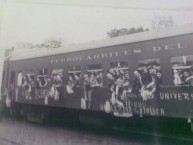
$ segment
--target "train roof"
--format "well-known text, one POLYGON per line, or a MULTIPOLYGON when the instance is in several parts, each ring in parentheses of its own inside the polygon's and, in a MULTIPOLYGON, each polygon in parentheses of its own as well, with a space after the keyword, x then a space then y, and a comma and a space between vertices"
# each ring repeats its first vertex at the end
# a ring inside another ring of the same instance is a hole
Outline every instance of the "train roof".
POLYGON ((22 53, 17 55, 13 55, 10 59, 10 61, 24 60, 26 59, 42 57, 47 56, 55 55, 65 53, 80 51, 106 47, 118 45, 131 43, 145 41, 164 38, 175 36, 179 36, 182 35, 189 34, 193 33, 193 24, 188 24, 190 25, 185 25, 172 27, 158 30, 141 32, 142 33, 136 33, 124 36, 114 37, 115 38, 110 38, 103 40, 92 42, 84 44, 74 45, 66 47, 62 47, 53 49, 42 49, 34 51, 30 51, 25 53, 22 53))

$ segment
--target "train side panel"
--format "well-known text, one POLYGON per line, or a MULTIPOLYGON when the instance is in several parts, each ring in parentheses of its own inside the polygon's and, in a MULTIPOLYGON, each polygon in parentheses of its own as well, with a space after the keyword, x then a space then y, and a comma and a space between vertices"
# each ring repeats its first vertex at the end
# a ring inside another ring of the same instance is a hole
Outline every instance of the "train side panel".
POLYGON ((94 49, 51 56, 47 56, 40 58, 29 59, 10 62, 10 68, 9 87, 12 87, 12 94, 15 102, 48 106, 77 109, 100 111, 111 113, 116 116, 128 117, 137 114, 141 116, 145 115, 150 116, 188 117, 192 117, 193 111, 193 44, 193 34, 188 34, 174 37, 152 40, 141 42, 94 49))

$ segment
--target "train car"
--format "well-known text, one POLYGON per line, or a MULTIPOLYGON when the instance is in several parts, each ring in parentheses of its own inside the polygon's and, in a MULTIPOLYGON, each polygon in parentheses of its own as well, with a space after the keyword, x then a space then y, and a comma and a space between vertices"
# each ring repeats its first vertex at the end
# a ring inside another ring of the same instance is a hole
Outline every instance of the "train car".
POLYGON ((59 117, 71 118, 71 121, 100 121, 109 117, 114 118, 129 118, 133 116, 171 117, 176 118, 193 118, 193 29, 192 25, 187 25, 158 30, 145 32, 103 40, 101 41, 61 48, 36 51, 13 56, 9 59, 8 66, 8 82, 7 86, 11 93, 10 93, 15 110, 21 114, 25 114, 29 118, 33 120, 34 116, 38 116, 42 119, 47 120, 59 117))

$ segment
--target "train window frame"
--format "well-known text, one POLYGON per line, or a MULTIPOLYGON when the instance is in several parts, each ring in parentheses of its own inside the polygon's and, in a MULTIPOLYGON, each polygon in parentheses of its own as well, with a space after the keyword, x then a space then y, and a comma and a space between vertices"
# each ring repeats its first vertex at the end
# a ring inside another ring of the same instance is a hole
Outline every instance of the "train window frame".
POLYGON ((79 87, 83 84, 81 83, 82 69, 82 65, 70 65, 69 67, 68 65, 67 74, 68 75, 67 82, 67 87, 66 89, 68 93, 72 91, 69 91, 69 88, 74 89, 72 88, 79 87))
POLYGON ((42 68, 38 70, 38 76, 44 76, 48 75, 48 69, 46 68, 42 68), (41 72, 42 70, 42 74, 41 72))
POLYGON ((75 65, 73 66, 68 66, 67 74, 68 72, 68 74, 75 73, 80 73, 80 76, 82 71, 80 70, 82 69, 81 65, 75 65), (72 68, 72 69, 71 70, 71 68, 72 68), (76 69, 77 68, 79 69, 76 69))
POLYGON ((179 56, 171 57, 170 60, 172 68, 171 67, 173 79, 173 86, 193 86, 193 55, 181 55, 179 56))
MULTIPOLYGON (((46 68, 40 68, 42 69, 38 69, 38 75, 36 77, 36 81, 37 83, 39 78, 41 83, 42 84, 43 81, 44 83, 44 79, 49 76, 48 71, 48 69, 46 68), (43 73, 41 73, 42 70, 43 73), (45 71, 44 72, 44 70, 45 70, 45 71)), ((43 85, 40 85, 40 89, 42 89, 46 86, 43 85)))
POLYGON ((127 93, 131 92, 132 85, 130 77, 130 71, 131 71, 130 67, 131 67, 129 62, 124 60, 120 61, 114 61, 109 63, 109 70, 108 68, 107 73, 106 75, 108 84, 111 89, 109 90, 112 91, 112 87, 116 87, 115 88, 117 95, 121 96, 121 95, 125 96, 127 93), (119 89, 123 91, 119 91, 118 92, 120 85, 122 89, 119 89))
POLYGON ((126 61, 117 61, 115 62, 110 62, 110 69, 115 70, 115 69, 122 70, 128 69, 129 72, 130 66, 129 68, 129 63, 126 61), (113 68, 111 68, 111 66, 113 63, 117 63, 117 66, 113 68), (121 63, 123 63, 127 64, 127 66, 123 66, 122 68, 121 63))
POLYGON ((104 81, 103 72, 104 72, 102 63, 93 63, 95 64, 90 64, 86 65, 86 74, 84 76, 85 79, 85 76, 89 76, 90 80, 92 83, 91 82, 91 87, 99 86, 102 87, 104 86, 104 81), (95 75, 93 77, 95 78, 91 79, 91 75, 95 75), (96 68, 93 67, 96 66, 96 68))
POLYGON ((88 64, 87 66, 87 70, 85 71, 90 72, 95 72, 102 71, 103 73, 103 70, 102 63, 96 63, 94 64, 88 64), (100 65, 101 67, 102 68, 92 69, 91 69, 88 67, 92 65, 97 65, 95 66, 100 65))
POLYGON ((59 74, 59 73, 63 75, 64 73, 64 69, 60 67, 58 68, 53 68, 51 72, 51 75, 55 75, 59 74), (55 72, 54 73, 54 71, 55 71, 55 72))
POLYGON ((129 84, 131 82, 130 79, 130 67, 128 62, 126 61, 113 61, 115 62, 110 62, 109 65, 109 69, 107 71, 107 75, 108 77, 108 73, 112 75, 111 76, 115 79, 118 78, 116 79, 124 77, 124 80, 125 78, 128 82, 129 80, 129 84), (121 64, 127 65, 125 66, 121 66, 121 64), (116 66, 114 65, 115 63, 116 65, 116 66), (116 73, 120 72, 119 73, 119 74, 116 73), (120 73, 120 77, 119 75, 120 73))
POLYGON ((137 60, 137 67, 136 71, 137 71, 141 74, 142 74, 142 70, 143 68, 144 70, 143 65, 149 73, 152 71, 154 72, 151 72, 155 74, 153 75, 149 74, 152 76, 150 77, 154 76, 156 82, 156 86, 162 86, 163 84, 163 77, 162 73, 161 60, 160 58, 152 58, 150 59, 141 59, 137 60), (141 63, 141 67, 140 65, 141 63))

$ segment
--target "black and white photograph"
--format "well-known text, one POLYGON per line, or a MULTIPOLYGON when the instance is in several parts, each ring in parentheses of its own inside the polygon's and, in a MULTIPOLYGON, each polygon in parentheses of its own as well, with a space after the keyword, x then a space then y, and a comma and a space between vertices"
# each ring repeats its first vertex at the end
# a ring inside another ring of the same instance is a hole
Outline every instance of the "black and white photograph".
POLYGON ((119 145, 180 145, 193 144, 193 0, 147 0, 108 0, 104 1, 99 0, 0 0, 0 145, 119 145))

